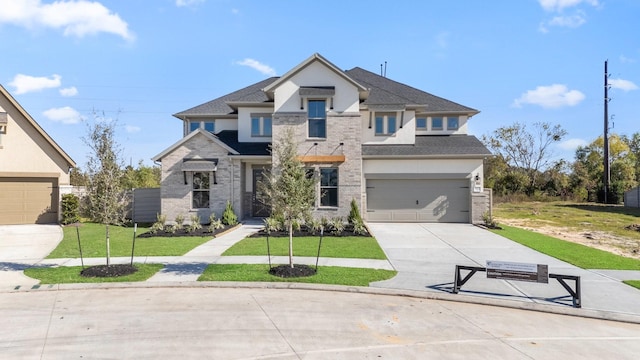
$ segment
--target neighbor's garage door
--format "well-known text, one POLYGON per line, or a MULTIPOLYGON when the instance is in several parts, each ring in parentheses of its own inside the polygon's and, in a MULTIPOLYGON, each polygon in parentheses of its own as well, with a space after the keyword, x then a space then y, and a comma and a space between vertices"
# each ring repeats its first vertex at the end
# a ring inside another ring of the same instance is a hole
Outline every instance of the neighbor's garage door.
POLYGON ((469 181, 465 179, 453 179, 449 180, 439 179, 409 179, 405 180, 393 179, 367 179, 367 221, 421 222, 469 223, 469 181))
POLYGON ((53 178, 0 178, 0 224, 24 224, 55 223, 59 220, 57 214, 58 204, 57 179, 53 178))

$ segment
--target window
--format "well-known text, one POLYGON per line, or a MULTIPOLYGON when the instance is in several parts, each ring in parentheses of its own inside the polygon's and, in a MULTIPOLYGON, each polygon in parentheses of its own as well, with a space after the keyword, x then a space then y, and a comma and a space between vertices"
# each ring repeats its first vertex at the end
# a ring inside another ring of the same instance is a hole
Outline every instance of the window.
POLYGON ((432 117, 432 130, 443 130, 443 118, 441 117, 432 117))
POLYGON ((338 207, 338 168, 320 168, 320 189, 321 193, 320 206, 331 207, 338 207))
POLYGON ((213 133, 215 132, 215 123, 211 121, 209 122, 204 122, 204 128, 205 130, 210 132, 213 133))
POLYGON ((448 117, 447 120, 447 130, 458 130, 459 125, 458 121, 458 117, 448 117))
POLYGON ((251 119, 251 137, 268 137, 272 135, 272 120, 270 115, 266 115, 252 114, 251 119))
POLYGON ((210 132, 213 133, 215 132, 215 122, 213 121, 206 121, 202 123, 199 121, 190 121, 189 124, 189 132, 192 132, 200 128, 204 128, 205 130, 210 132))
POLYGON ((376 114, 375 119, 375 135, 393 135, 396 131, 396 114, 391 113, 389 114, 376 114))
POLYGON ((192 191, 192 208, 196 209, 205 208, 209 208, 210 192, 210 172, 193 172, 192 191))
POLYGON ((326 138, 326 100, 308 100, 308 136, 311 138, 326 138))
POLYGON ((416 121, 416 127, 417 129, 421 129, 426 130, 427 128, 427 119, 425 118, 417 118, 416 121))
POLYGON ((200 122, 190 122, 189 125, 189 132, 192 132, 200 128, 200 122))

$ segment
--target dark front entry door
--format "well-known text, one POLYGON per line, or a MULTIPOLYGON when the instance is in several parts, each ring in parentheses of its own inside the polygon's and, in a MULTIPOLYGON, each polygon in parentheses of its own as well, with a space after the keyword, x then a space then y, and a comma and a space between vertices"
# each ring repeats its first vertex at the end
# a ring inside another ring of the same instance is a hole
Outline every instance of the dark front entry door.
POLYGON ((262 169, 253 169, 253 183, 252 206, 252 217, 266 217, 270 216, 270 207, 262 201, 265 201, 263 196, 259 196, 261 195, 258 189, 258 183, 264 178, 264 174, 262 169))

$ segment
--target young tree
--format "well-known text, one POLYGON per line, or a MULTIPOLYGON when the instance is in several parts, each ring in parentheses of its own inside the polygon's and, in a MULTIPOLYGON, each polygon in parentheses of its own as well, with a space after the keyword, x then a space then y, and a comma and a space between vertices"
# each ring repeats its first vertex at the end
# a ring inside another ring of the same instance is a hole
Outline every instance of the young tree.
POLYGON ((528 182, 526 191, 530 196, 536 188, 539 175, 550 165, 553 154, 551 148, 551 144, 561 141, 567 133, 560 125, 553 126, 546 122, 538 122, 534 123, 531 130, 528 129, 526 124, 516 122, 513 125, 497 128, 492 136, 483 136, 481 141, 497 155, 502 157, 513 170, 524 171, 528 178, 528 182))
POLYGON ((315 178, 308 176, 303 163, 298 159, 297 146, 294 140, 294 134, 292 128, 287 128, 282 136, 272 147, 272 152, 274 156, 274 162, 271 169, 266 171, 262 181, 258 183, 259 191, 263 194, 265 203, 271 206, 272 217, 283 219, 289 234, 289 264, 293 269, 293 223, 301 223, 311 218, 311 212, 313 208, 315 199, 315 178))
POLYGON ((87 166, 88 181, 87 188, 87 213, 94 222, 105 224, 106 228, 106 265, 110 266, 110 246, 109 225, 119 225, 125 222, 125 194, 121 186, 122 164, 120 157, 121 150, 115 140, 115 129, 117 121, 108 119, 94 114, 94 122, 88 125, 87 135, 83 140, 90 150, 87 166))

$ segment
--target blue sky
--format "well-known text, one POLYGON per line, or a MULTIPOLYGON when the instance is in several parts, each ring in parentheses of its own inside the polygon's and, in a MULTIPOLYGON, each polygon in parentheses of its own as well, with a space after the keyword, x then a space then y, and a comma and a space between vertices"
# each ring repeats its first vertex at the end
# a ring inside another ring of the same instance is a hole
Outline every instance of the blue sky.
POLYGON ((82 119, 91 119, 94 112, 118 119, 117 139, 127 163, 145 162, 181 138, 181 122, 171 115, 274 75, 281 75, 317 51, 340 68, 349 69, 357 66, 378 73, 382 63, 387 62, 387 77, 482 111, 470 120, 470 132, 477 137, 518 121, 526 124, 543 121, 561 125, 569 134, 554 150, 557 156, 573 161, 575 147, 592 141, 603 133, 604 61, 609 61, 609 111, 614 133, 629 134, 640 131, 640 36, 640 0, 568 0, 398 1, 197 0, 95 1, 81 0, 0 0, 0 82, 81 167, 85 166, 87 148, 80 139, 87 133, 82 119))

